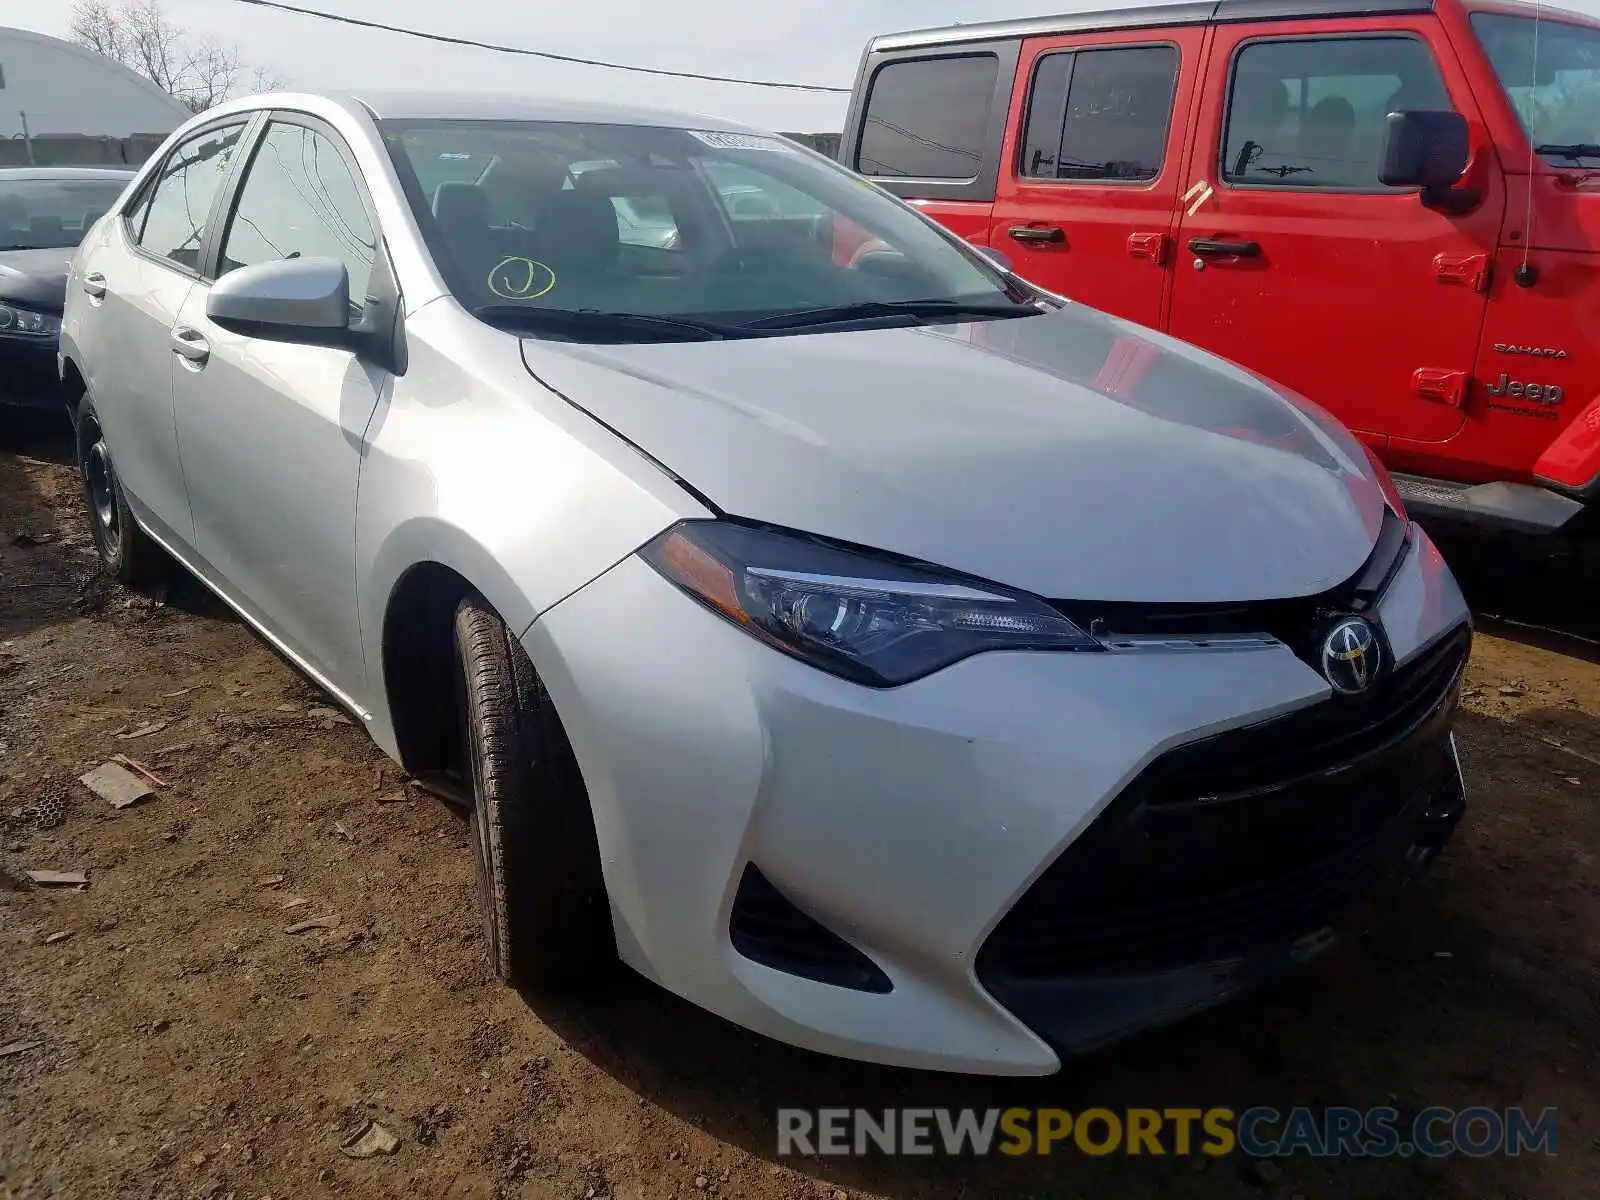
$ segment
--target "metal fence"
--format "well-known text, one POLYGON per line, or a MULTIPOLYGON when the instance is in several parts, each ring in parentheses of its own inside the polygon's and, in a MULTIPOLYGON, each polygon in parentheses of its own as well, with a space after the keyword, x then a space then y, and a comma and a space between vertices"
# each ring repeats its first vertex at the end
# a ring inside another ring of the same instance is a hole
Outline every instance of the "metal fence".
POLYGON ((84 135, 52 135, 0 138, 0 167, 35 166, 137 166, 147 160, 166 138, 166 134, 138 134, 125 138, 84 135))

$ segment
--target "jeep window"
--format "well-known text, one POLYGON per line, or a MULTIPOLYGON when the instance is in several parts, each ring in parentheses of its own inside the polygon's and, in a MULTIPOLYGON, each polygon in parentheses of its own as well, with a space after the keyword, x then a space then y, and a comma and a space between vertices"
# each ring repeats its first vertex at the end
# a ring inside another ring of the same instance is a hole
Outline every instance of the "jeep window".
POLYGON ((979 175, 998 70, 998 59, 990 54, 891 62, 878 70, 871 83, 855 166, 861 173, 881 177, 940 180, 973 180, 979 175))
POLYGON ((1453 107, 1430 49, 1416 38, 1392 36, 1266 41, 1247 44, 1235 56, 1223 148, 1222 178, 1233 185, 1376 192, 1389 190, 1378 180, 1388 113, 1403 110, 1446 110, 1453 107))
POLYGON ((1149 181, 1160 175, 1174 101, 1179 61, 1175 46, 1147 46, 1054 53, 1041 57, 1035 70, 1019 171, 1025 177, 1077 181, 1149 181))
POLYGON ((1472 15, 1472 25, 1528 137, 1546 160, 1589 166, 1600 159, 1600 49, 1600 29, 1545 19, 1539 23, 1535 51, 1535 22, 1528 18, 1481 12, 1472 15))

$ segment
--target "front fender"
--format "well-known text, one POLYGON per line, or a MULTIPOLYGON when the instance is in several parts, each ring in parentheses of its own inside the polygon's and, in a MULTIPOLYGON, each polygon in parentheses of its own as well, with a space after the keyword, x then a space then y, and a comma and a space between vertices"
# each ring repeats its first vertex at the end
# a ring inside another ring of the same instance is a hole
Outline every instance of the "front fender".
POLYGON ((457 573, 493 606, 515 637, 523 633, 541 613, 593 580, 678 519, 705 513, 682 487, 620 438, 543 385, 524 368, 517 339, 478 323, 444 319, 439 304, 408 319, 411 367, 372 419, 361 470, 356 515, 356 559, 358 604, 373 737, 391 754, 396 746, 383 660, 383 632, 390 603, 407 571, 432 562, 457 573))

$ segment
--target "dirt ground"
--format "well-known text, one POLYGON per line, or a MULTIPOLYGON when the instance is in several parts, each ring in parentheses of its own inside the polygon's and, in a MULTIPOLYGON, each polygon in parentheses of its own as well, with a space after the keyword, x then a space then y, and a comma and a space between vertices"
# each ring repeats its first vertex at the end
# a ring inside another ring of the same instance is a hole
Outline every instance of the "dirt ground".
POLYGON ((1600 570, 1592 561, 1471 544, 1448 549, 1484 617, 1459 730, 1472 807, 1452 846, 1419 891, 1363 938, 1269 993, 1140 1038, 1039 1081, 968 1080, 828 1061, 742 1032, 630 976, 584 1007, 533 1005, 493 982, 480 949, 464 823, 446 807, 407 788, 360 732, 195 585, 174 584, 166 597, 134 596, 98 581, 65 436, 33 425, 0 435, 0 1046, 38 1044, 0 1057, 0 1197, 696 1197, 1522 1197, 1600 1197, 1600 679, 1600 570), (1272 1179, 1231 1160, 1055 1157, 1021 1160, 779 1159, 774 1112, 781 1105, 1274 1106, 1390 1103, 1409 1113, 1429 1105, 1560 1108, 1558 1155, 1444 1162, 1286 1159, 1272 1179), (115 811, 76 781, 116 752, 142 761, 166 783, 151 800, 115 811), (350 1160, 339 1143, 372 1118, 402 1139, 393 1156, 350 1160), (25 870, 85 871, 84 890, 27 886, 25 870), (295 922, 326 916, 338 924, 289 935, 295 922))

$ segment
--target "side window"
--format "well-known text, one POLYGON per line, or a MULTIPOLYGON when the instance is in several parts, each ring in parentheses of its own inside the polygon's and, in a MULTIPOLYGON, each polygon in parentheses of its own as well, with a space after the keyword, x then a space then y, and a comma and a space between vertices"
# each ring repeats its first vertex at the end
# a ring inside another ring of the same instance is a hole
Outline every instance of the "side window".
POLYGON ((1160 175, 1172 115, 1179 65, 1178 50, 1172 46, 1144 46, 1055 53, 1043 56, 1035 67, 1019 169, 1023 176, 1056 180, 1099 181, 1150 181, 1160 175))
POLYGON ((998 59, 992 54, 892 62, 880 68, 872 82, 854 168, 866 174, 882 177, 968 181, 977 177, 983 162, 983 149, 998 72, 998 59))
POLYGON ((1245 45, 1235 57, 1223 149, 1222 178, 1233 184, 1362 191, 1387 191, 1378 179, 1387 113, 1403 110, 1446 110, 1452 106, 1430 49, 1419 39, 1394 36, 1261 42, 1245 45))
POLYGON ((161 165, 154 181, 130 217, 130 226, 138 244, 146 251, 197 272, 212 207, 231 166, 246 126, 245 122, 207 130, 179 144, 161 165))
POLYGON ((355 180, 339 149, 327 136, 301 125, 277 121, 269 123, 248 169, 224 242, 218 275, 246 266, 299 257, 327 257, 343 262, 349 272, 351 305, 358 314, 369 288, 375 256, 376 238, 355 180))

